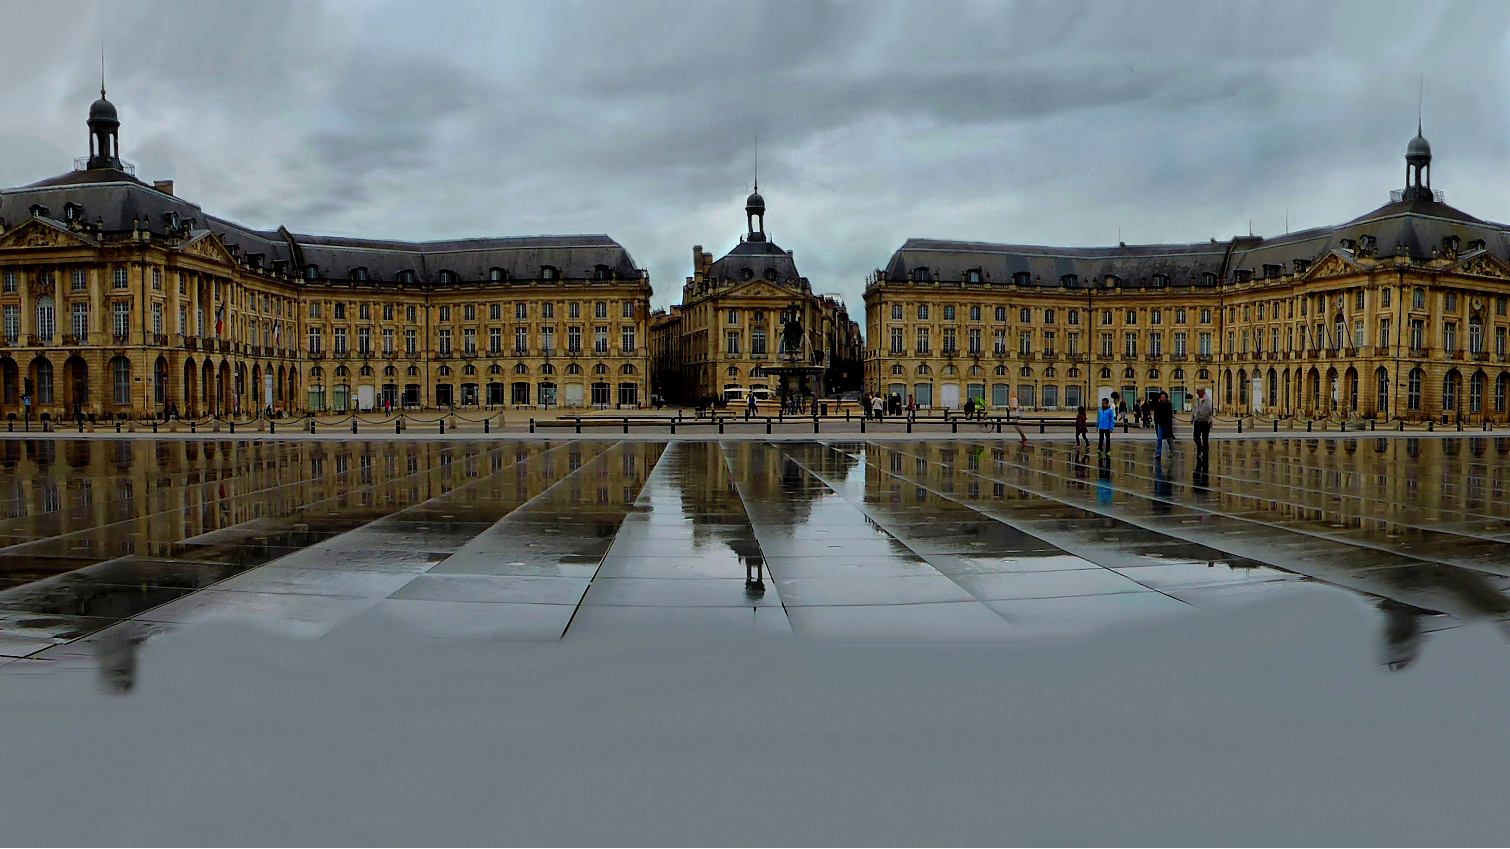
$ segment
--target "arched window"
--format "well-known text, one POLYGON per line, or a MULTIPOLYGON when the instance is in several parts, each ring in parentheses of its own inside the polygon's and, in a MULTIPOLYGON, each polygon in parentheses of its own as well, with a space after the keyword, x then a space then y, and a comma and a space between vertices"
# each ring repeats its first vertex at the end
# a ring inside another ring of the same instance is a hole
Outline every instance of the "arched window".
POLYGON ((1458 399, 1460 390, 1461 378, 1460 372, 1454 369, 1448 372, 1443 382, 1442 408, 1444 412, 1456 411, 1458 407, 1458 399))
POLYGON ((412 365, 407 368, 406 372, 407 376, 412 377, 417 377, 419 373, 419 370, 417 366, 412 366, 412 365))
POLYGON ((345 366, 338 366, 335 371, 335 375, 338 377, 344 377, 349 376, 349 369, 345 366))
POLYGON ((309 374, 310 378, 319 378, 323 376, 323 368, 318 366, 310 368, 309 374))
POLYGON ((529 371, 528 366, 522 363, 518 363, 514 368, 513 373, 516 375, 527 375, 529 371))
POLYGON ((488 371, 490 375, 501 375, 503 372, 502 367, 496 363, 489 366, 489 370, 488 371))
POLYGON ((567 375, 582 375, 582 367, 576 363, 570 363, 567 368, 567 375))
POLYGON ((1007 371, 1007 367, 1003 365, 998 365, 994 370, 995 376, 1006 376, 1008 372, 1007 371))
POLYGON ((1123 370, 1124 379, 1135 379, 1135 371, 1132 367, 1128 367, 1123 370))
POLYGON ((1483 398, 1487 380, 1486 375, 1481 371, 1476 371, 1470 380, 1469 413, 1483 413, 1483 398))
POLYGON ((1389 382, 1388 369, 1381 367, 1376 370, 1376 387, 1375 410, 1377 415, 1388 415, 1389 382))
MULTIPOLYGON (((636 367, 632 364, 624 364, 620 370, 621 374, 627 374, 629 375, 636 374, 636 367)), ((732 369, 737 372, 737 368, 732 369)))
POLYGON ((391 377, 397 376, 397 371, 396 367, 390 365, 384 368, 384 376, 391 377))
POLYGON ((1418 367, 1412 369, 1408 375, 1407 402, 1407 409, 1411 411, 1421 411, 1422 385, 1424 374, 1423 370, 1418 367))
POLYGON ((1108 367, 1103 367, 1100 371, 1100 378, 1108 380, 1112 378, 1112 370, 1108 367))
POLYGON ((475 366, 469 363, 469 364, 464 365, 463 371, 464 375, 471 376, 476 375, 476 370, 475 366))
POLYGON ((359 372, 362 377, 370 377, 374 375, 373 367, 365 365, 361 367, 359 372))
POLYGON ((36 301, 36 333, 42 340, 51 340, 55 331, 55 303, 53 297, 46 295, 42 295, 36 301))
POLYGON ((1033 372, 1032 368, 1027 366, 1020 367, 1020 376, 1026 378, 1030 378, 1033 376, 1033 372))
POLYGON ((129 405, 131 401, 131 370, 130 361, 124 357, 116 357, 110 362, 114 397, 114 403, 118 405, 129 405))
POLYGON ((931 373, 930 367, 926 364, 920 364, 915 371, 919 375, 926 375, 931 373))
POLYGON ((913 282, 929 282, 930 278, 930 270, 926 267, 920 267, 913 270, 912 275, 913 282))
POLYGON ((604 375, 608 374, 608 368, 606 364, 598 363, 593 368, 593 373, 597 375, 604 375))
POLYGON ((50 404, 54 402, 54 375, 52 363, 47 358, 38 358, 35 362, 36 385, 34 389, 37 397, 33 400, 39 404, 50 404))
POLYGON ((904 368, 899 364, 893 364, 891 372, 894 375, 900 375, 904 374, 904 368))
POLYGON ((450 376, 452 373, 451 367, 443 365, 438 369, 438 374, 441 376, 450 376))
POLYGON ((553 365, 549 363, 545 363, 540 366, 540 373, 544 375, 554 374, 555 370, 553 365))
POLYGON ((1498 413, 1504 413, 1507 409, 1507 396, 1510 396, 1510 372, 1502 372, 1496 383, 1494 402, 1494 410, 1498 413))

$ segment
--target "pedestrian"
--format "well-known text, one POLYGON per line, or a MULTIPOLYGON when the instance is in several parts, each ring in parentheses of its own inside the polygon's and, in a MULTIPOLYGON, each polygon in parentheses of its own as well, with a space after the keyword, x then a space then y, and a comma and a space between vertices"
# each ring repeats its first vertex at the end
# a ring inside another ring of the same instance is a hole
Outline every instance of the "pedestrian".
POLYGON ((1117 402, 1117 408, 1115 412, 1117 419, 1126 422, 1128 414, 1128 404, 1125 397, 1117 402))
POLYGON ((1019 436, 1021 445, 1026 446, 1028 442, 1027 438, 1019 422, 1022 413, 1022 409, 1016 396, 1009 397, 1009 416, 1013 423, 1014 428, 1019 436))
POLYGON ((910 421, 915 420, 918 407, 915 398, 912 394, 908 394, 906 409, 908 420, 910 421))
POLYGON ((883 420, 885 409, 884 399, 878 395, 872 399, 872 408, 875 420, 879 422, 883 420))
POLYGON ((747 419, 756 415, 757 409, 757 404, 755 395, 751 392, 748 397, 747 402, 747 419))
POLYGON ((1104 456, 1109 456, 1111 444, 1111 436, 1116 424, 1116 412, 1112 409, 1110 400, 1103 398, 1100 410, 1098 414, 1098 453, 1104 456))
POLYGON ((1193 438, 1196 445, 1197 457, 1198 462, 1204 461, 1209 455, 1209 436, 1214 410, 1213 402, 1207 395, 1204 387, 1198 387, 1195 391, 1196 398, 1192 406, 1192 424, 1193 438))
POLYGON ((1172 453, 1174 437, 1174 410, 1167 393, 1160 392, 1157 399, 1150 404, 1156 439, 1155 460, 1161 459, 1165 442, 1169 441, 1172 453))
POLYGON ((973 397, 967 397, 963 407, 963 413, 967 419, 972 418, 976 409, 973 397))
POLYGON ((889 401, 888 405, 890 413, 894 415, 901 415, 903 412, 903 401, 900 393, 892 392, 889 397, 889 401))
POLYGON ((1089 448, 1087 412, 1084 405, 1080 405, 1077 409, 1075 424, 1075 443, 1078 451, 1082 448, 1088 453, 1089 448))

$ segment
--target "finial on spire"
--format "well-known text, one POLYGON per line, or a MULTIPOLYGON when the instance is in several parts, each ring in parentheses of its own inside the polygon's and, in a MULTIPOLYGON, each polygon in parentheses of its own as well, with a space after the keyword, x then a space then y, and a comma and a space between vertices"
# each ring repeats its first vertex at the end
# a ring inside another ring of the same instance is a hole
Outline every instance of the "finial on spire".
POLYGON ((105 74, 105 43, 102 35, 100 55, 101 73, 101 99, 105 99, 106 95, 105 74))
POLYGON ((1424 73, 1420 75, 1418 93, 1418 137, 1423 137, 1423 118, 1422 120, 1424 105, 1424 73))
POLYGON ((754 191, 758 193, 758 134, 756 134, 754 140, 754 191))

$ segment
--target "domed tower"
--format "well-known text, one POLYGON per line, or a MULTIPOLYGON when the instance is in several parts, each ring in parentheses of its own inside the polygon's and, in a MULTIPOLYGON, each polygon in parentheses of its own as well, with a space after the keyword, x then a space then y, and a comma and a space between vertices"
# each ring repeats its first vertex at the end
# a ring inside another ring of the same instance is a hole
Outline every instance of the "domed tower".
POLYGON ((90 154, 87 165, 88 169, 107 168, 120 168, 118 132, 120 127, 116 107, 106 98, 105 89, 102 83, 100 98, 91 105, 88 120, 90 139, 90 154))
POLYGON ((1431 150, 1428 142, 1423 136, 1418 122, 1418 135, 1409 141, 1405 158, 1407 167, 1407 182, 1403 197, 1404 201, 1417 199, 1432 200, 1433 194, 1430 185, 1431 150))
POLYGON ((747 223, 749 230, 748 241, 765 242, 763 219, 765 212, 765 204, 763 198, 758 191, 758 183, 756 183, 753 192, 747 199, 746 207, 747 223))

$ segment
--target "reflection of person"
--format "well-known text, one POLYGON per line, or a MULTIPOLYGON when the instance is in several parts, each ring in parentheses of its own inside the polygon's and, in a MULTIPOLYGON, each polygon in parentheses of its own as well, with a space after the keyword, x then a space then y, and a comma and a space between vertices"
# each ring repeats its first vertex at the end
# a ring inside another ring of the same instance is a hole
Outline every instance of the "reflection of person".
POLYGON ((1111 483, 1111 463, 1109 454, 1103 452, 1098 459, 1097 499, 1099 504, 1108 505, 1113 503, 1114 495, 1111 483))
POLYGON ((745 593, 748 599, 754 601, 763 597, 765 590, 762 571, 763 567, 763 560, 758 557, 742 557, 746 570, 745 593))
POLYGON ((1109 399, 1103 398, 1101 404, 1101 408, 1098 414, 1098 452, 1103 455, 1109 455, 1111 444, 1111 435, 1116 423, 1116 414, 1112 407, 1109 399))
POLYGON ((1207 395, 1204 387, 1199 387, 1195 390, 1196 396, 1191 411, 1193 437, 1196 447, 1198 460, 1205 460, 1209 452, 1209 436, 1214 410, 1213 403, 1207 395))
POLYGON ((1385 615, 1383 663, 1392 671, 1402 670, 1418 657, 1422 641, 1422 633, 1419 621, 1420 611, 1407 605, 1386 598, 1379 603, 1379 608, 1385 615))
POLYGON ((101 688, 107 692, 117 694, 128 694, 134 686, 137 663, 137 652, 138 642, 119 627, 102 631, 93 642, 98 661, 99 681, 101 688))

